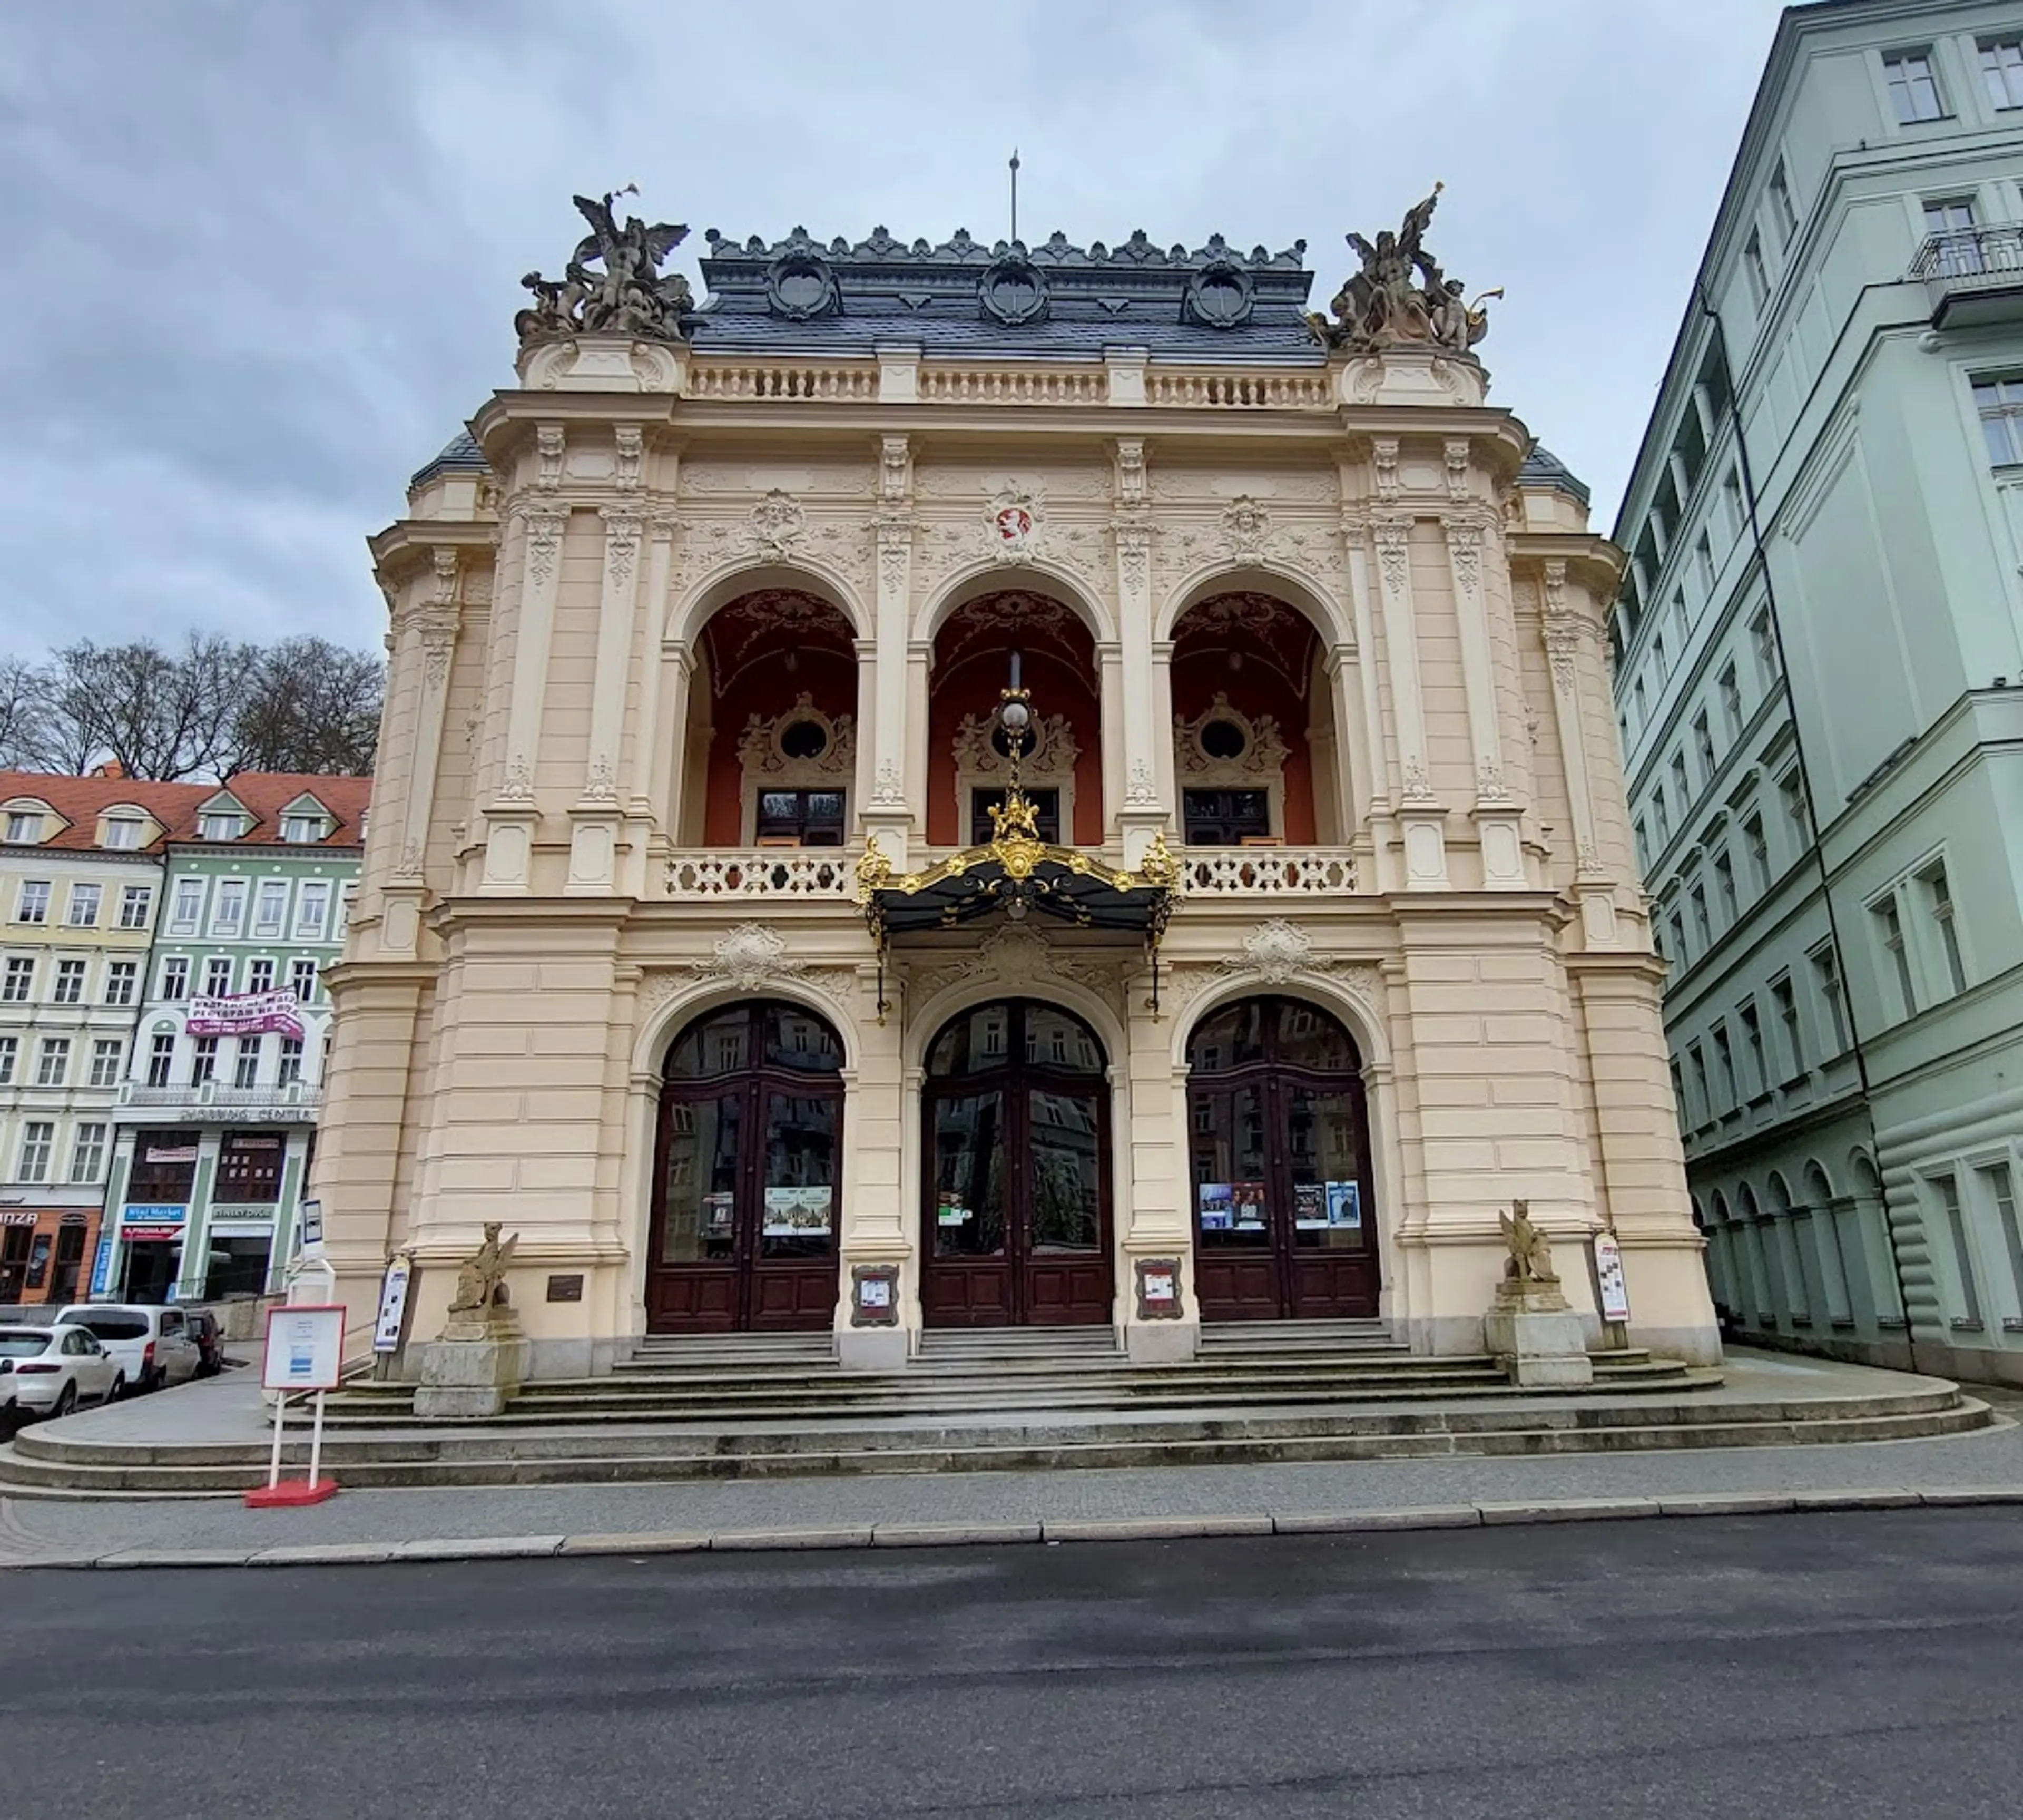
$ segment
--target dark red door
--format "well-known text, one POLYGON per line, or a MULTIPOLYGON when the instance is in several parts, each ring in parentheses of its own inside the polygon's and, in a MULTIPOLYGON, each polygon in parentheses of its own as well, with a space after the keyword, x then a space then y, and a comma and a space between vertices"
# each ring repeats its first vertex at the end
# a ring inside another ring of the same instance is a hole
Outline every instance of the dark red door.
POLYGON ((1196 1287, 1205 1320, 1374 1316, 1380 1289, 1366 1098, 1353 1040, 1335 1020, 1317 1008, 1293 999, 1265 996, 1225 1006, 1203 1021, 1189 1042, 1190 1158, 1194 1204, 1196 1287))
POLYGON ((1034 1001, 1004 1000, 975 1008, 953 1019, 931 1045, 924 1105, 925 1144, 923 1321, 932 1326, 1052 1325, 1106 1323, 1112 1316, 1106 1057, 1093 1032, 1073 1015, 1034 1001))
POLYGON ((832 1029, 816 1014, 785 1002, 763 1001, 712 1015, 686 1028, 669 1053, 660 1103, 647 1293, 649 1331, 704 1332, 825 1328, 832 1322, 836 1298, 843 1098, 841 1045, 832 1029))

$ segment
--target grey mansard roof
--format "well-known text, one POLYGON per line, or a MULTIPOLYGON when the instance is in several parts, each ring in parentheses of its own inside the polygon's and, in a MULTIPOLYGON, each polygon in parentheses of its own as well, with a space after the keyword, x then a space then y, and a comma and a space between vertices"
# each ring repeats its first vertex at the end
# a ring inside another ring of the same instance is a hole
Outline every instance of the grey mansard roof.
POLYGON ((437 456, 411 476, 410 486, 417 485, 440 472, 452 471, 488 473, 488 465, 474 439, 467 430, 459 432, 437 456))
POLYGON ((1542 445, 1535 443, 1520 470, 1519 482, 1552 486, 1569 493, 1585 508, 1591 503, 1590 490, 1562 461, 1542 445))
POLYGON ((801 229, 771 245, 755 236, 741 245, 711 229, 701 270, 709 295, 689 321, 697 350, 730 353, 868 353, 880 345, 916 345, 933 355, 1100 360, 1106 348, 1144 348, 1155 361, 1322 364, 1326 356, 1304 320, 1313 276, 1304 268, 1304 242, 1274 255, 1260 246, 1246 255, 1215 236, 1199 249, 1156 247, 1142 231, 1114 247, 1076 247, 1058 233, 1041 245, 975 241, 963 230, 941 245, 898 241, 881 228, 854 246, 840 238, 823 246, 801 229))

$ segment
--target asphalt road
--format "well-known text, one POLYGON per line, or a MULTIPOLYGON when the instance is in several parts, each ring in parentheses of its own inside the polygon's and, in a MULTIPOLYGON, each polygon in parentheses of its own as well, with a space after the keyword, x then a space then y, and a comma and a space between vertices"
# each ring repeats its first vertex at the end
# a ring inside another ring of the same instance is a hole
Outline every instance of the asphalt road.
POLYGON ((27 1573, 0 1577, 0 1809, 9 1815, 345 1820, 666 1816, 1228 1820, 1235 1816, 1524 1820, 1768 1813, 1783 1820, 1930 1814, 2014 1820, 2023 1804, 2023 1522, 2014 1511, 1901 1511, 1317 1538, 232 1571, 27 1573))

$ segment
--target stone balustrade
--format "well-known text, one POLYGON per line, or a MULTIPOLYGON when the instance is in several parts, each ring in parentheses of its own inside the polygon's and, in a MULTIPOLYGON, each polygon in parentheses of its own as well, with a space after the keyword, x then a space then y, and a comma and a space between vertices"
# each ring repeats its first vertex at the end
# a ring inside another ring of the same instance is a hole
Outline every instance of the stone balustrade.
POLYGON ((1182 894, 1187 895, 1264 895, 1340 894, 1356 889, 1356 864, 1353 851, 1345 848, 1304 848, 1184 849, 1180 855, 1182 894))

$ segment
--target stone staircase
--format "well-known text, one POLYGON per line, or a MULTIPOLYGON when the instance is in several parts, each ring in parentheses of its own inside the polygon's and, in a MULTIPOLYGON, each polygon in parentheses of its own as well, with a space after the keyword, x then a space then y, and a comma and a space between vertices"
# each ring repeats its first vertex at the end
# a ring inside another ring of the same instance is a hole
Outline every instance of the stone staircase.
MULTIPOLYGON (((347 1486, 660 1482, 696 1478, 1555 1454, 1911 1438, 1985 1426, 1990 1412, 1948 1382, 1881 1375, 1871 1394, 1724 1393, 1721 1375, 1630 1351, 1599 1355, 1593 1389, 1545 1397, 1514 1390, 1487 1357, 1414 1358, 1372 1322, 1271 1323, 1207 1330, 1198 1359, 1183 1365, 1133 1366, 1106 1327, 933 1331, 903 1371, 847 1373, 833 1361, 828 1335, 649 1338, 605 1378, 529 1384, 504 1415, 487 1422, 430 1424, 413 1417, 411 1386, 359 1382, 332 1400, 324 1453, 330 1471, 347 1486)), ((240 1491, 265 1476, 265 1443, 93 1441, 88 1419, 28 1427, 0 1452, 0 1493, 56 1496, 210 1494, 240 1491)))
MULTIPOLYGON (((843 1419, 883 1420, 1092 1411, 1137 1412, 1403 1402, 1514 1393, 1501 1370, 1487 1357, 1414 1357, 1374 1320, 1256 1324, 1205 1329, 1200 1357, 1188 1364, 1133 1366, 1107 1326, 928 1331, 910 1365, 893 1373, 851 1373, 834 1362, 828 1334, 651 1337, 605 1377, 530 1382, 489 1426, 531 1427, 562 1423, 774 1422, 843 1419)), ((333 1428, 414 1424, 410 1386, 390 1383, 355 1385, 331 1407, 333 1428)), ((1597 1382, 1611 1390, 1641 1390, 1712 1381, 1636 1351, 1597 1356, 1597 1382)))

